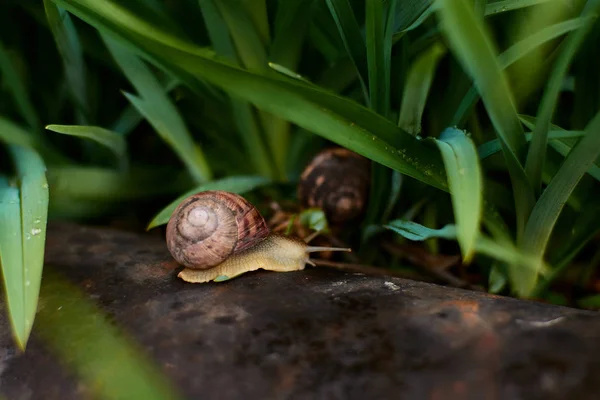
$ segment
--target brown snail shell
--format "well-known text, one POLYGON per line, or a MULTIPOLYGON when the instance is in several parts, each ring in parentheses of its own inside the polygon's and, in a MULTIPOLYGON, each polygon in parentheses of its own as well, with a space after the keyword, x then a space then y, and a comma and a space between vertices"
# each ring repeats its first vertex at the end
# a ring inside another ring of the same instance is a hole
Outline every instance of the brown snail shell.
POLYGON ((362 215, 365 210, 368 198, 370 181, 370 160, 344 148, 336 148, 325 149, 317 154, 303 171, 298 187, 298 197, 301 204, 304 208, 321 208, 332 225, 343 224, 355 220, 362 215))
POLYGON ((221 263, 232 255, 252 247, 266 238, 271 233, 264 219, 255 207, 242 197, 233 193, 222 191, 205 191, 193 195, 182 201, 174 211, 167 225, 166 232, 166 238, 167 246, 174 259, 180 264, 190 269, 209 269, 221 263))

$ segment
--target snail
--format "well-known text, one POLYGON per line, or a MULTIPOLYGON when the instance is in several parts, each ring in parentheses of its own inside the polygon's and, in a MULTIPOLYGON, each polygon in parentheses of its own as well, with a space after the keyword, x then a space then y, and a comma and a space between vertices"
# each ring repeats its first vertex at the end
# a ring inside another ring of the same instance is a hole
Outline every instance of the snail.
POLYGON ((297 190, 298 199, 304 208, 321 208, 331 225, 342 225, 356 220, 363 215, 368 199, 370 180, 370 160, 344 148, 335 147, 323 150, 314 157, 304 170, 301 175, 297 190))
POLYGON ((177 276, 185 281, 193 283, 200 283, 212 281, 219 282, 231 279, 246 272, 261 269, 282 272, 303 270, 306 264, 315 265, 309 257, 310 253, 324 251, 352 251, 348 248, 310 246, 304 241, 295 237, 272 233, 258 210, 240 195, 223 191, 204 191, 190 196, 182 201, 173 212, 166 228, 166 239, 168 250, 176 261, 185 267, 177 276))

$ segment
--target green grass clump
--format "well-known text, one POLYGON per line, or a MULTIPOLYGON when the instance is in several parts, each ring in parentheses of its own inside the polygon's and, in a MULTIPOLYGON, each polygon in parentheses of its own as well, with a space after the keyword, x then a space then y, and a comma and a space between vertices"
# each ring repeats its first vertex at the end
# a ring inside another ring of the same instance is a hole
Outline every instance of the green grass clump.
POLYGON ((361 225, 345 236, 364 263, 395 269, 407 267, 394 256, 377 248, 383 242, 422 241, 430 253, 453 252, 462 254, 464 278, 495 293, 550 301, 559 294, 573 305, 595 307, 597 266, 588 264, 599 254, 592 242, 600 228, 596 197, 600 175, 600 62, 595 45, 600 33, 600 1, 512 0, 490 1, 446 0, 259 0, 139 1, 46 0, 42 2, 9 0, 0 5, 0 106, 0 255, 7 305, 16 341, 24 349, 35 317, 42 273, 46 223, 50 218, 104 223, 134 213, 144 228, 165 225, 178 199, 197 190, 218 188, 250 195, 258 205, 267 197, 283 202, 294 200, 295 187, 303 167, 318 150, 333 142, 372 160, 368 210, 361 225))

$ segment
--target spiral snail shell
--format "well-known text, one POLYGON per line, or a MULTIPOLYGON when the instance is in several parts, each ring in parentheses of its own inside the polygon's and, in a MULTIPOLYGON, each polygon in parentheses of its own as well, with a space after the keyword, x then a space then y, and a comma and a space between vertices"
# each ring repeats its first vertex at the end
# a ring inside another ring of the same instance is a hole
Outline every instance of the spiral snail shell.
POLYGON ((334 225, 342 225, 357 219, 363 214, 367 204, 370 181, 370 161, 356 153, 344 148, 335 147, 324 150, 317 154, 306 167, 301 175, 298 187, 298 197, 302 206, 306 208, 316 207, 322 209, 330 223, 334 225))
POLYGON ((226 191, 205 191, 193 195, 183 200, 173 212, 167 225, 166 234, 167 247, 175 260, 186 268, 177 275, 185 281, 196 283, 227 280, 246 272, 261 269, 284 272, 304 269, 306 263, 312 264, 308 253, 327 250, 336 251, 350 251, 350 249, 310 246, 300 239, 271 233, 265 221, 256 208, 241 196, 226 191))

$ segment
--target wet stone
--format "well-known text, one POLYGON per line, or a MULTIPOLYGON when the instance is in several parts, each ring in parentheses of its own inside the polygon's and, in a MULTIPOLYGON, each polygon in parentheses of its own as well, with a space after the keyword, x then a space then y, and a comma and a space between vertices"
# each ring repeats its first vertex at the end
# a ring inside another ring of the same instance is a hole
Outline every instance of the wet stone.
MULTIPOLYGON (((46 259, 48 266, 79 286, 119 327, 132 337, 188 399, 522 399, 597 399, 600 385, 600 314, 400 279, 315 268, 287 273, 256 271, 222 283, 188 284, 175 277, 180 268, 172 260, 163 241, 154 236, 72 225, 49 225, 46 259)), ((23 355, 14 348, 4 310, 0 322, 0 395, 12 400, 31 399, 88 399, 85 385, 46 347, 35 325, 27 351, 23 355)))

